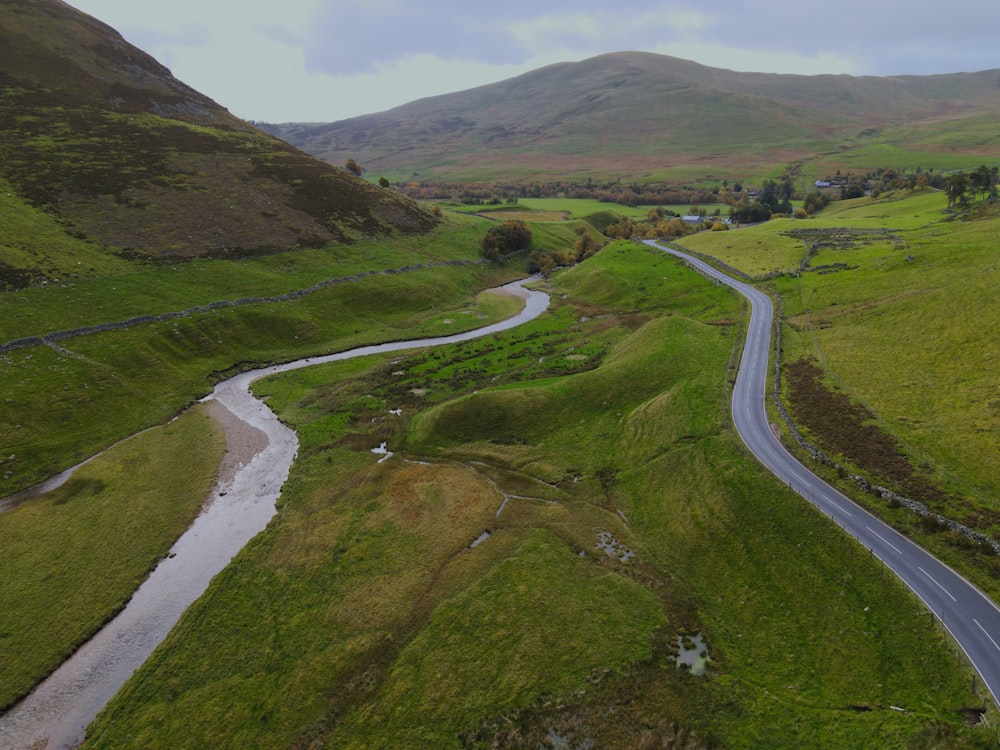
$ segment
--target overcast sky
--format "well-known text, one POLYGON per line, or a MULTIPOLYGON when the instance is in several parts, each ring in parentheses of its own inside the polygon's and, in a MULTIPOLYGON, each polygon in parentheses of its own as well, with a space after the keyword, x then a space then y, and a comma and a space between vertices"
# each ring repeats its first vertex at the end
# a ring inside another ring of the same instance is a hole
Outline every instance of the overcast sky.
POLYGON ((381 111, 422 97, 462 90, 508 78, 551 63, 577 60, 612 51, 643 50, 694 60, 706 65, 744 71, 813 74, 889 75, 970 72, 1000 67, 1000 3, 995 0, 953 0, 929 3, 918 0, 829 0, 728 0, 724 3, 687 0, 501 0, 492 3, 450 0, 69 0, 71 5, 102 20, 171 69, 174 75, 247 120, 325 122, 381 111))

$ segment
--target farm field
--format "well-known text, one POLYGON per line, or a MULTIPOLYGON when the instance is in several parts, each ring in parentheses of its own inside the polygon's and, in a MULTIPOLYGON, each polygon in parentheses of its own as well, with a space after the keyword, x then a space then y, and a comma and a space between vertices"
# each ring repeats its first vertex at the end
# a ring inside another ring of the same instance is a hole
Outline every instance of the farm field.
MULTIPOLYGON (((658 206, 631 206, 592 199, 564 198, 518 198, 516 203, 480 206, 449 204, 449 209, 461 213, 472 213, 504 219, 509 218, 520 218, 530 221, 566 221, 576 219, 583 219, 594 214, 610 212, 622 217, 646 220, 651 209, 658 206)), ((659 206, 680 215, 687 214, 691 208, 691 204, 683 205, 678 204, 659 206)), ((730 206, 723 204, 706 204, 699 207, 712 213, 717 209, 725 216, 730 206)))
MULTIPOLYGON (((641 219, 646 219, 650 209, 655 206, 642 206, 634 207, 588 199, 532 198, 518 198, 518 205, 537 211, 565 213, 569 218, 584 218, 588 215, 604 211, 611 211, 630 218, 641 219)), ((664 205, 663 208, 682 215, 688 213, 691 205, 664 205)), ((708 204, 700 207, 712 212, 717 207, 725 214, 728 210, 728 206, 708 204)))

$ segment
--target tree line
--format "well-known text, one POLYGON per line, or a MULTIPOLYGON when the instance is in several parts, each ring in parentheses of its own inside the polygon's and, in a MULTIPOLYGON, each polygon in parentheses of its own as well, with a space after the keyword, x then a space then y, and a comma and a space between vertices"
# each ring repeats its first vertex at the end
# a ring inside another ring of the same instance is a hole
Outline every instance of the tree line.
POLYGON ((596 200, 607 203, 630 206, 653 205, 669 205, 719 202, 720 187, 708 188, 670 185, 663 183, 643 184, 616 180, 596 181, 591 179, 585 182, 547 181, 524 184, 500 181, 490 182, 451 183, 424 181, 405 181, 396 186, 402 193, 417 200, 444 201, 469 205, 496 205, 513 202, 520 198, 546 198, 553 197, 596 200))

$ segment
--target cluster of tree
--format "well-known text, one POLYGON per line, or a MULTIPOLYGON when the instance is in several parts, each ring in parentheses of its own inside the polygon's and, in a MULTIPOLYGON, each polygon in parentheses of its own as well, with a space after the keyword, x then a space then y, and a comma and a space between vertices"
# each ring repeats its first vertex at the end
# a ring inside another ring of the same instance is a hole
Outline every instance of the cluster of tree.
POLYGON ((655 208, 650 210, 646 220, 637 220, 626 217, 606 228, 605 233, 610 239, 646 239, 662 237, 667 238, 681 237, 703 231, 726 231, 730 226, 723 221, 718 213, 713 216, 700 216, 700 221, 688 221, 674 215, 670 215, 661 208, 655 208))
POLYGON ((995 202, 998 197, 997 189, 998 181, 998 167, 989 167, 985 165, 981 165, 971 172, 955 172, 944 177, 944 189, 948 199, 948 207, 969 207, 972 202, 985 200, 995 202))
POLYGON ((981 165, 974 170, 967 172, 953 172, 946 174, 930 169, 926 171, 920 167, 911 172, 899 171, 893 168, 880 168, 861 175, 848 174, 841 177, 839 170, 836 177, 829 179, 835 189, 839 189, 840 198, 857 198, 869 193, 876 197, 886 191, 904 189, 920 189, 931 187, 944 191, 947 195, 949 209, 956 206, 967 207, 978 200, 990 200, 994 202, 997 198, 998 168, 981 165))
POLYGON ((528 269, 530 273, 541 273, 547 276, 554 268, 572 265, 587 259, 604 247, 607 243, 597 239, 588 227, 580 226, 574 230, 577 238, 572 249, 566 249, 555 251, 536 250, 531 253, 528 263, 528 269))
POLYGON ((730 205, 730 219, 734 222, 742 224, 747 223, 756 223, 769 220, 773 214, 792 214, 794 210, 791 201, 795 195, 791 176, 786 173, 781 177, 780 181, 770 180, 765 180, 761 191, 752 199, 747 196, 730 205))
MULTIPOLYGON (((927 172, 919 167, 912 172, 899 171, 893 168, 879 168, 863 176, 864 186, 876 196, 883 192, 905 189, 921 189, 931 186, 936 181, 935 187, 941 187, 941 175, 935 175, 933 168, 927 172)), ((849 174, 848 188, 856 182, 849 174)), ((848 197, 845 190, 843 197, 848 197)))
POLYGON ((496 261, 510 253, 526 250, 530 247, 532 240, 532 232, 522 220, 507 220, 490 227, 480 242, 482 254, 487 260, 496 261))
POLYGON ((824 208, 828 205, 831 199, 830 196, 817 190, 814 190, 806 195, 804 201, 803 209, 806 215, 811 215, 824 208))
POLYGON ((876 169, 862 174, 848 173, 844 175, 838 170, 835 175, 826 179, 830 186, 823 194, 828 196, 831 190, 841 199, 859 198, 869 193, 876 197, 884 192, 906 189, 917 190, 931 187, 943 190, 947 189, 947 178, 943 173, 937 172, 932 168, 925 170, 921 167, 909 172, 889 167, 876 169))
POLYGON ((359 177, 363 175, 364 169, 354 158, 348 158, 343 167, 349 172, 359 177))

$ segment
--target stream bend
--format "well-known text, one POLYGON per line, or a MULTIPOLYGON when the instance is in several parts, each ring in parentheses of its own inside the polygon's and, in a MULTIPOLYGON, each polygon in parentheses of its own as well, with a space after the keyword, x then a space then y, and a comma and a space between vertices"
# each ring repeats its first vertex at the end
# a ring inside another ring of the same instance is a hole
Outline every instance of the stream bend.
POLYGON ((77 747, 84 739, 86 727, 168 634, 185 610, 203 593, 211 581, 253 537, 262 531, 276 513, 276 503, 298 449, 297 435, 249 391, 253 382, 268 376, 318 364, 383 353, 463 342, 517 327, 541 315, 548 308, 549 296, 523 287, 537 276, 508 284, 493 291, 517 296, 526 302, 520 313, 492 325, 453 335, 366 346, 330 355, 313 357, 242 373, 218 384, 206 401, 215 401, 242 422, 266 435, 266 446, 217 486, 206 507, 134 594, 124 609, 29 695, 0 718, 0 747, 10 750, 51 750, 77 747))

